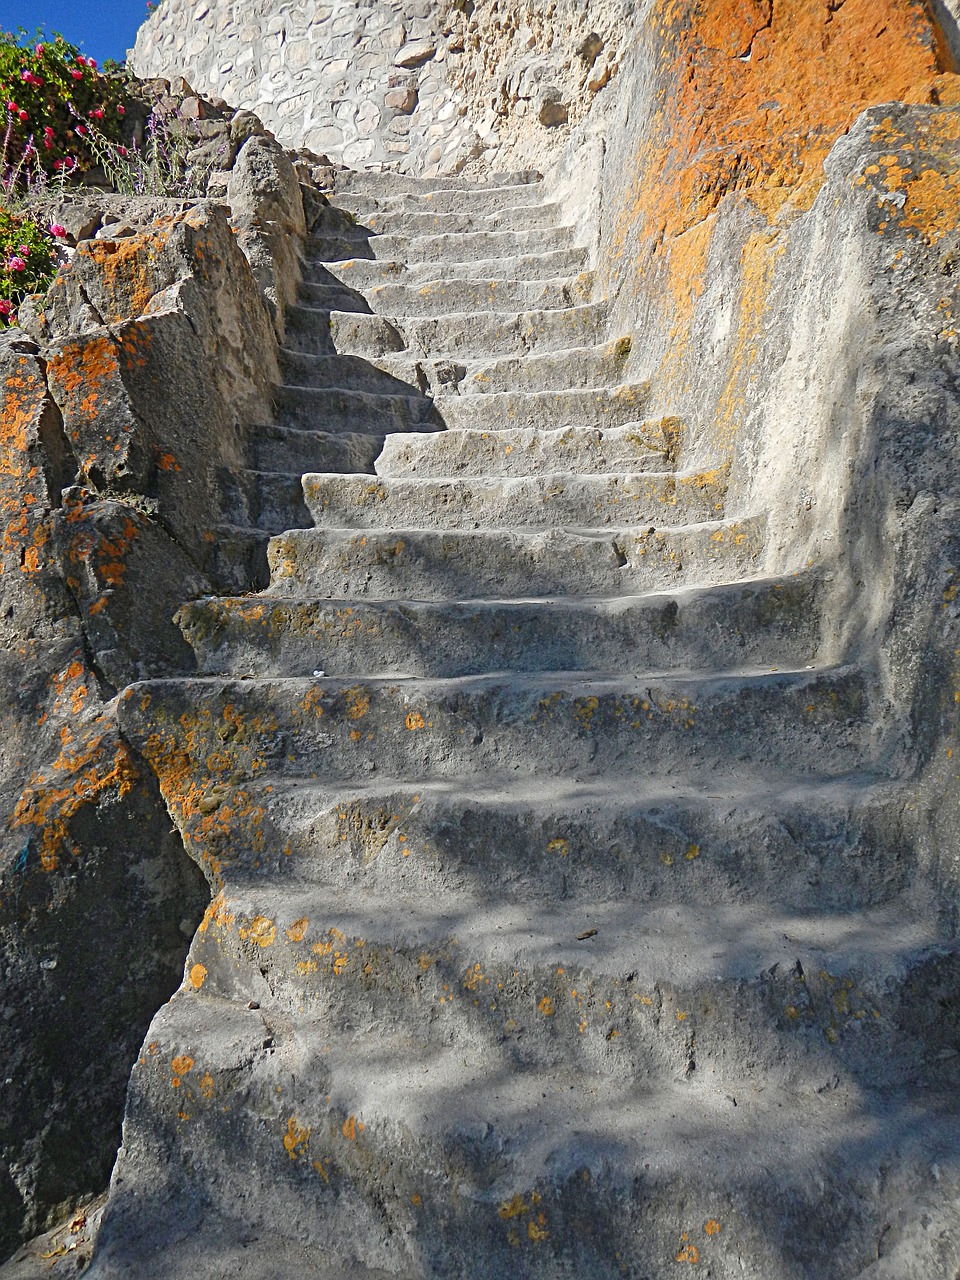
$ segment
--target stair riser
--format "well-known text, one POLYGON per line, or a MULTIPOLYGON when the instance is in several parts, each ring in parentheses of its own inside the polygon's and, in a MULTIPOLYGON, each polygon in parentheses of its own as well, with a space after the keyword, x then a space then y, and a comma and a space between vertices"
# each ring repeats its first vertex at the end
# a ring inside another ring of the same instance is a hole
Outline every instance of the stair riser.
POLYGON ((448 213, 462 213, 467 205, 475 216, 491 215, 516 209, 535 209, 543 206, 545 197, 542 185, 529 184, 497 189, 472 189, 467 198, 462 190, 445 191, 439 190, 428 193, 401 193, 370 190, 367 194, 340 192, 333 198, 334 206, 347 212, 362 221, 368 214, 402 212, 443 214, 448 213))
POLYGON ((858 676, 842 673, 801 679, 779 676, 706 684, 695 682, 626 679, 614 690, 546 677, 519 686, 493 681, 478 685, 361 683, 347 688, 337 680, 136 685, 126 694, 122 718, 127 732, 154 765, 169 791, 169 752, 177 752, 178 769, 191 762, 194 790, 209 784, 211 773, 250 778, 264 770, 281 768, 296 775, 326 780, 359 778, 374 770, 413 780, 437 776, 466 779, 500 771, 517 775, 587 779, 624 777, 656 760, 658 773, 682 776, 742 761, 773 768, 788 756, 794 771, 836 776, 873 764, 867 727, 867 698, 858 676))
POLYGON ((760 563, 764 539, 764 521, 748 520, 729 524, 640 534, 625 530, 589 538, 558 530, 545 533, 468 533, 311 531, 280 536, 272 541, 269 554, 275 589, 288 595, 298 590, 341 599, 459 599, 579 595, 608 595, 715 582, 750 575, 760 563))
POLYGON ((326 472, 353 473, 373 473, 374 464, 382 449, 383 437, 378 435, 328 435, 320 431, 302 431, 275 429, 256 440, 251 449, 251 460, 256 467, 265 471, 286 469, 300 475, 320 469, 326 472))
POLYGON ((301 477, 295 474, 247 471, 233 476, 223 484, 224 507, 231 522, 276 534, 289 529, 310 527, 312 520, 304 501, 301 477))
POLYGON ((387 197, 402 199, 409 195, 422 198, 433 193, 448 193, 460 202, 472 202, 475 195, 497 195, 504 192, 512 199, 519 188, 520 194, 535 193, 537 201, 543 200, 543 187, 539 174, 533 171, 521 171, 491 175, 475 182, 452 177, 420 178, 387 170, 382 172, 350 170, 333 171, 330 180, 330 189, 338 197, 345 194, 375 197, 379 199, 387 197))
MULTIPOLYGON (((572 277, 584 272, 587 261, 586 251, 581 248, 564 247, 532 254, 437 262, 431 260, 420 262, 375 259, 371 253, 335 258, 320 258, 302 263, 303 288, 309 290, 312 286, 337 284, 362 292, 387 285, 405 285, 411 289, 421 290, 439 282, 471 284, 482 284, 489 293, 510 284, 517 286, 572 277)), ((435 309, 426 315, 442 314, 435 309)))
POLYGON ((399 234, 342 236, 308 239, 303 246, 307 262, 333 263, 355 259, 370 259, 382 262, 423 263, 476 262, 542 254, 573 247, 574 229, 569 227, 553 227, 530 231, 488 231, 458 235, 405 235, 399 234))
POLYGON ((557 472, 590 475, 637 473, 665 470, 679 450, 684 430, 678 419, 663 419, 632 424, 603 431, 592 428, 572 428, 556 431, 520 430, 445 432, 427 435, 390 436, 377 460, 376 471, 381 477, 502 477, 535 476, 557 472))
POLYGON ((688 524, 721 518, 727 484, 724 474, 712 472, 680 477, 669 475, 598 477, 564 475, 497 480, 415 480, 309 475, 303 477, 303 491, 314 523, 318 528, 395 530, 413 516, 421 529, 535 529, 571 527, 590 528, 688 524))
POLYGON ((282 355, 283 377, 287 384, 308 387, 338 387, 385 393, 407 394, 421 386, 435 395, 447 392, 470 395, 504 392, 532 392, 613 386, 623 383, 630 343, 622 347, 609 344, 596 348, 576 349, 562 353, 509 358, 489 364, 478 362, 466 364, 460 356, 444 359, 395 354, 362 357, 344 354, 315 356, 285 349, 282 355))
POLYGON ((600 303, 564 311, 490 314, 463 314, 436 319, 408 320, 333 311, 329 316, 294 308, 286 314, 286 344, 291 350, 310 355, 350 355, 371 358, 406 352, 413 358, 452 356, 464 360, 540 353, 602 343, 607 336, 607 304, 600 303))
POLYGON ((542 280, 531 279, 525 282, 466 279, 457 280, 455 272, 444 270, 444 279, 417 283, 389 283, 368 287, 362 295, 347 285, 305 284, 301 287, 301 301, 308 307, 411 318, 430 318, 441 315, 490 312, 561 309, 590 302, 594 284, 593 272, 584 272, 570 278, 559 278, 554 271, 545 273, 542 280))
POLYGON ((341 389, 310 389, 282 386, 275 389, 274 403, 278 420, 284 426, 300 430, 312 430, 333 434, 368 434, 382 437, 390 432, 423 431, 433 428, 443 429, 433 400, 425 396, 409 395, 380 395, 341 389))
POLYGON ((533 428, 547 430, 573 426, 604 428, 634 423, 643 416, 650 394, 649 384, 641 383, 608 389, 543 392, 492 393, 481 396, 436 396, 435 403, 440 419, 449 429, 494 431, 503 428, 533 428))
POLYGON ((799 668, 813 662, 820 643, 819 595, 813 583, 799 582, 720 591, 716 596, 674 600, 663 597, 622 607, 597 606, 554 610, 542 605, 390 605, 331 601, 299 604, 293 601, 208 600, 183 606, 180 623, 197 656, 200 671, 205 674, 310 675, 319 668, 332 676, 352 676, 363 672, 430 677, 452 677, 498 671, 564 671, 721 670, 744 666, 799 668))
MULTIPOLYGON (((555 229, 561 222, 561 206, 548 204, 507 207, 494 211, 475 210, 471 208, 445 212, 416 209, 398 209, 364 210, 361 214, 348 210, 354 219, 358 234, 366 232, 376 235, 426 236, 508 232, 525 233, 535 229, 555 229)), ((342 232, 335 209, 330 217, 314 228, 314 235, 320 238, 342 232)), ((347 208, 342 201, 337 201, 337 209, 347 208)))

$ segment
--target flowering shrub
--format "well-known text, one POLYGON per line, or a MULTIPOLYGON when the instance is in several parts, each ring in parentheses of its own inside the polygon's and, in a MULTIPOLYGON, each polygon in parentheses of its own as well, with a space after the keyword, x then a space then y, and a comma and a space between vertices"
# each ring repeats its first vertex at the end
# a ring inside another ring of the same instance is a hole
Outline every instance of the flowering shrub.
POLYGON ((88 133, 92 126, 113 143, 122 144, 126 109, 124 83, 119 77, 102 75, 94 59, 86 58, 60 35, 25 46, 9 35, 0 39, 0 116, 7 115, 4 151, 5 180, 13 173, 26 174, 40 170, 48 175, 83 169, 94 161, 88 133))
POLYGON ((65 229, 55 224, 45 227, 36 221, 0 208, 0 328, 16 322, 16 311, 22 300, 28 293, 45 291, 58 265, 57 239, 65 234, 65 229))

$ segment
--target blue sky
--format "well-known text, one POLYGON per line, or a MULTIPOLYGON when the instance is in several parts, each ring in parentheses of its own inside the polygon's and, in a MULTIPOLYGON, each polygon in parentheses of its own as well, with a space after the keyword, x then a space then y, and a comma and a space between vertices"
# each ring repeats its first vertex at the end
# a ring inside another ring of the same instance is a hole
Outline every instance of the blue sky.
POLYGON ((44 26, 47 31, 59 31, 86 54, 101 62, 108 57, 122 61, 127 49, 133 45, 137 30, 146 17, 146 0, 32 0, 0 0, 0 30, 11 31, 23 26, 31 35, 37 26, 44 26))

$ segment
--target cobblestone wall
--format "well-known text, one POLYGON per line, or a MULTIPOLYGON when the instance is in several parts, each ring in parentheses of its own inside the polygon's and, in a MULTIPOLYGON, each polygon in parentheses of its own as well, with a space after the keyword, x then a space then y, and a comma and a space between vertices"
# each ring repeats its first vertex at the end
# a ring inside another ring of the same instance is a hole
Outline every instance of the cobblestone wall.
POLYGON ((312 150, 354 167, 390 166, 427 176, 458 171, 472 161, 489 162, 494 168, 545 167, 617 74, 633 16, 646 9, 623 0, 475 0, 331 0, 166 0, 141 29, 129 64, 140 77, 185 77, 195 91, 255 111, 283 144, 312 150))

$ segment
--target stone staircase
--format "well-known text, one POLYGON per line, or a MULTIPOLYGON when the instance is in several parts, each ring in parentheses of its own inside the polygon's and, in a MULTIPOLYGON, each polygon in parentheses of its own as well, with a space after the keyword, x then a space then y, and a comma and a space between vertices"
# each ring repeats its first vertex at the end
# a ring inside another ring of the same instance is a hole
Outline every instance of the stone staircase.
POLYGON ((937 1206, 960 1137, 946 1101, 957 1083, 957 958, 926 908, 899 828, 904 799, 889 741, 876 733, 870 672, 820 661, 828 585, 815 567, 777 578, 760 574, 766 513, 728 510, 727 478, 675 419, 648 420, 629 339, 613 332, 576 237, 526 174, 477 185, 353 173, 342 177, 330 225, 316 241, 289 328, 277 417, 237 487, 236 541, 269 554, 270 586, 261 593, 184 604, 179 619, 199 661, 197 677, 135 685, 122 696, 123 729, 156 769, 173 818, 217 893, 188 956, 183 987, 156 1017, 131 1080, 126 1128, 91 1276, 668 1277, 694 1264, 711 1277, 880 1277, 884 1246, 910 1229, 916 1205, 937 1206))

